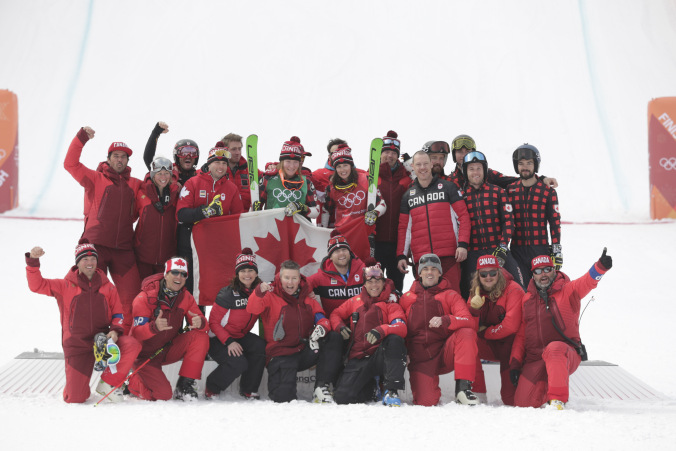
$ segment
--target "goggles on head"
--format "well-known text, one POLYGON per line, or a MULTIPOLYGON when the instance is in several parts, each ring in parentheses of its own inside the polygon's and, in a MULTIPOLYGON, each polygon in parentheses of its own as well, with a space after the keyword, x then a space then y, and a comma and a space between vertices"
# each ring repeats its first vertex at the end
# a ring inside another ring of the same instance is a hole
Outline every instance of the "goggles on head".
POLYGON ((383 144, 384 146, 388 146, 393 145, 398 148, 400 147, 400 140, 392 138, 383 138, 383 144))
POLYGON ((473 151, 469 153, 463 158, 463 161, 467 163, 478 162, 486 161, 485 155, 481 152, 475 151, 473 151))
POLYGON ((328 242, 328 247, 332 247, 341 244, 343 244, 347 246, 348 244, 346 237, 341 235, 336 235, 338 236, 331 237, 328 242))
POLYGON ((166 170, 167 171, 172 172, 173 168, 173 163, 169 159, 165 158, 155 158, 151 163, 151 172, 158 172, 162 170, 166 170))
POLYGON ((384 279, 384 274, 379 264, 374 265, 376 266, 366 267, 364 269, 364 277, 365 281, 374 280, 372 279, 380 280, 384 279))
POLYGON ((199 153, 198 149, 196 147, 192 146, 184 146, 178 149, 177 148, 176 156, 180 158, 193 158, 198 157, 199 153))
POLYGON ((424 256, 426 257, 421 257, 419 264, 420 267, 424 267, 426 264, 431 263, 441 266, 441 264, 440 259, 436 256, 424 256))
POLYGON ((468 137, 463 137, 457 139, 453 141, 453 150, 459 150, 464 147, 465 148, 469 150, 476 150, 476 145, 473 139, 468 137))
POLYGON ((448 144, 444 141, 435 141, 428 145, 424 150, 428 153, 442 153, 446 154, 450 153, 450 149, 448 144))

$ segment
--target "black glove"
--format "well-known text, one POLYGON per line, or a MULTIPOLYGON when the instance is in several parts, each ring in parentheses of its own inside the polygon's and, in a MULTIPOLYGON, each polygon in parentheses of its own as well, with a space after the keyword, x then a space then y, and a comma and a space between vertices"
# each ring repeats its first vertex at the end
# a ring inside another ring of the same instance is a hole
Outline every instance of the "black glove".
POLYGON ((262 202, 260 201, 254 201, 252 211, 261 211, 263 206, 262 202))
POLYGON ((507 254, 507 248, 505 245, 501 244, 493 251, 493 257, 494 255, 497 259, 500 266, 503 267, 505 263, 507 254))
POLYGON ((509 373, 510 379, 515 388, 516 387, 517 387, 521 371, 517 369, 511 369, 509 373))
POLYGON ((344 326, 342 328, 341 326, 340 332, 343 339, 344 340, 349 340, 349 339, 351 335, 351 331, 348 327, 344 326))
POLYGON ((552 261, 556 270, 560 270, 563 264, 562 247, 560 244, 552 244, 550 250, 551 248, 551 255, 552 261))
POLYGON ((375 344, 377 342, 381 339, 381 335, 375 328, 371 330, 365 335, 366 340, 371 344, 375 344))
POLYGON ((599 260, 600 265, 607 271, 608 270, 612 268, 612 257, 608 255, 606 255, 607 249, 608 248, 604 247, 602 255, 599 260))

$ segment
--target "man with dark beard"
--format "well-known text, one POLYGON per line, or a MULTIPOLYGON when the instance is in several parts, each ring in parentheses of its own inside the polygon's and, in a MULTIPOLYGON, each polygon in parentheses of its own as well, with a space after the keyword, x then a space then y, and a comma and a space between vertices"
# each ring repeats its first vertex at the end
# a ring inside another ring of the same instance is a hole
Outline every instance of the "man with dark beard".
POLYGON ((533 277, 522 302, 522 317, 521 324, 514 340, 510 357, 510 378, 516 389, 514 404, 519 407, 538 407, 546 403, 550 409, 563 410, 569 396, 569 377, 578 367, 581 361, 586 359, 586 353, 580 339, 579 320, 581 301, 598 283, 606 272, 612 268, 612 259, 604 249, 601 257, 584 275, 572 282, 566 274, 556 271, 553 262, 549 255, 539 255, 532 260, 532 269, 533 277))
POLYGON ((540 162, 540 154, 537 148, 528 144, 524 144, 515 150, 512 157, 515 171, 521 178, 508 186, 507 190, 513 210, 515 228, 510 247, 512 254, 520 268, 521 273, 524 279, 524 286, 527 287, 530 280, 530 262, 536 256, 545 254, 552 256, 556 270, 560 269, 563 263, 561 243, 561 221, 556 190, 536 176, 540 162), (548 235, 551 235, 551 247, 549 242, 548 235), (549 233, 547 228, 549 224, 549 233))

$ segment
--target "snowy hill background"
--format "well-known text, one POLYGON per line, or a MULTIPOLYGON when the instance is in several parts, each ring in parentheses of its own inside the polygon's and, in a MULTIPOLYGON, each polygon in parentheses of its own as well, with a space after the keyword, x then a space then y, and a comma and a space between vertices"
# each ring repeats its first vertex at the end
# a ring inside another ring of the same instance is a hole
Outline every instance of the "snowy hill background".
MULTIPOLYGON (((276 160, 283 141, 296 134, 314 155, 305 164, 316 169, 324 164, 326 142, 337 135, 350 141, 360 167, 365 167, 368 142, 392 129, 399 133, 404 152, 413 153, 426 141, 470 134, 488 157, 490 167, 512 174, 511 153, 523 141, 536 145, 542 153, 541 173, 558 177, 561 212, 565 221, 648 221, 647 101, 655 97, 676 95, 676 3, 672 1, 424 1, 262 2, 170 1, 0 1, 0 86, 18 94, 20 113, 20 209, 1 216, 3 269, 0 303, 7 317, 0 331, 0 367, 24 350, 60 350, 58 311, 54 301, 27 291, 22 254, 35 244, 44 246, 43 274, 60 278, 72 263, 72 253, 82 222, 11 219, 15 216, 81 218, 82 189, 61 166, 69 143, 81 125, 91 125, 98 134, 85 148, 82 161, 91 168, 104 158, 110 141, 125 140, 135 151, 130 163, 137 178, 145 174, 141 151, 156 121, 168 121, 171 133, 161 136, 157 152, 169 156, 176 140, 189 137, 200 143, 203 154, 225 133, 259 134, 260 163, 276 160)), ((130 403, 101 410, 114 413, 129 442, 144 446, 159 438, 148 431, 163 431, 177 419, 196 432, 163 439, 171 448, 193 444, 239 449, 311 446, 343 448, 355 438, 360 448, 383 446, 402 448, 445 440, 458 446, 489 446, 475 434, 490 422, 501 433, 492 438, 508 449, 553 446, 563 432, 569 446, 632 449, 645 444, 673 447, 676 391, 672 323, 676 313, 676 299, 669 285, 676 235, 675 223, 616 226, 566 225, 563 230, 565 270, 572 278, 584 273, 606 245, 617 264, 603 280, 580 326, 591 357, 617 363, 667 396, 662 403, 593 403, 571 400, 568 411, 556 416, 537 410, 486 406, 471 410, 450 404, 437 409, 317 406, 300 402, 282 406, 231 402, 185 406, 175 403, 130 403), (128 431, 129 423, 146 425, 128 431)), ((87 406, 67 406, 58 398, 1 396, 0 419, 12 448, 68 444, 70 449, 88 449, 101 440, 100 424, 111 416, 87 406)))

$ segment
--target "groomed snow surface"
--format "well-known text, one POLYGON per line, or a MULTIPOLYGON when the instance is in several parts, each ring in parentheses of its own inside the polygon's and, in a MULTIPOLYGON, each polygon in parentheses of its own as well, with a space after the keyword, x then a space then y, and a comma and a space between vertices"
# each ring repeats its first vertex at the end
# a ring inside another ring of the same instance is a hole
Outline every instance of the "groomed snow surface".
POLYGON ((169 122, 170 133, 159 138, 158 154, 168 156, 176 140, 189 137, 199 142, 204 154, 226 132, 260 135, 260 164, 276 160, 283 141, 296 134, 314 155, 305 162, 313 169, 325 164, 325 142, 336 135, 349 140, 359 167, 365 167, 368 142, 392 129, 400 133, 403 151, 413 153, 426 141, 467 133, 474 137, 493 168, 511 174, 511 151, 526 140, 542 151, 541 173, 558 177, 562 219, 579 223, 563 225, 564 269, 573 279, 585 273, 606 245, 616 264, 601 282, 581 322, 581 333, 591 358, 615 363, 665 395, 662 401, 588 401, 572 398, 564 412, 502 407, 496 393, 489 393, 489 405, 467 408, 450 403, 439 407, 325 406, 302 402, 278 405, 268 401, 249 403, 232 398, 196 403, 131 401, 92 408, 96 395, 83 405, 66 405, 59 396, 0 396, 1 449, 253 449, 544 449, 674 449, 676 441, 676 359, 673 335, 676 301, 672 285, 676 224, 648 222, 647 102, 655 97, 675 95, 676 6, 673 1, 458 1, 232 2, 190 1, 1 1, 0 6, 0 87, 18 94, 20 113, 20 209, 0 216, 1 281, 0 304, 6 317, 0 330, 0 367, 25 350, 60 351, 59 315, 55 300, 28 292, 23 254, 36 244, 46 249, 41 268, 47 278, 63 277, 73 261, 73 249, 82 230, 82 221, 37 220, 41 217, 82 218, 82 188, 61 168, 68 144, 81 126, 91 125, 98 133, 83 151, 83 163, 94 168, 112 141, 125 140, 133 149, 132 176, 143 177, 142 149, 157 120, 169 122), (622 225, 583 225, 584 222, 626 222, 622 225))

